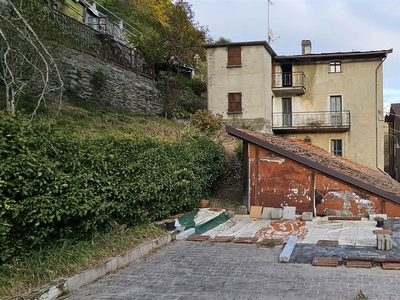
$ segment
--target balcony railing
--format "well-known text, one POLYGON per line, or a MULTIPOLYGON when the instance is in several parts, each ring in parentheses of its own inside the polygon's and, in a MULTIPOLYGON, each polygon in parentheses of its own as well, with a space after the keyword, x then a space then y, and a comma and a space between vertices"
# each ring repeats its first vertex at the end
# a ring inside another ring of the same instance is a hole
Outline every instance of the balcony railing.
POLYGON ((278 113, 273 113, 273 130, 280 131, 290 131, 294 132, 305 131, 346 131, 350 130, 350 111, 332 112, 323 111, 321 112, 295 112, 290 114, 278 113))
POLYGON ((302 72, 284 72, 282 73, 277 73, 273 74, 273 81, 272 88, 275 94, 278 96, 282 95, 301 94, 305 93, 306 89, 306 75, 302 72))

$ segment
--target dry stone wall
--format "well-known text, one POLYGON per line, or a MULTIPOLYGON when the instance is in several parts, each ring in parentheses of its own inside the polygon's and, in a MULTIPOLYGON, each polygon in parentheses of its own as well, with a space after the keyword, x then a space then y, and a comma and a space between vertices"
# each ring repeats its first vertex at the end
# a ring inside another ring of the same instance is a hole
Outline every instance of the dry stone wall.
POLYGON ((66 92, 65 94, 69 99, 97 101, 118 108, 127 109, 132 112, 136 113, 153 114, 162 114, 165 104, 165 98, 157 88, 154 80, 140 75, 85 53, 78 52, 73 50, 67 50, 63 55, 62 62, 63 76, 66 92))

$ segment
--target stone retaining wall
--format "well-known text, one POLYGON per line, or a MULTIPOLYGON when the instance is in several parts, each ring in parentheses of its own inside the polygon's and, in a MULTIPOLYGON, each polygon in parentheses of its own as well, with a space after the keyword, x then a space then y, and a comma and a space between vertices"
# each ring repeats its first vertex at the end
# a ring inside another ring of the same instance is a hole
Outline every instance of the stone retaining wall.
POLYGON ((155 81, 151 79, 97 58, 88 54, 79 52, 72 50, 68 50, 64 53, 60 67, 62 73, 66 91, 65 95, 68 99, 97 101, 118 108, 127 109, 134 113, 155 114, 160 114, 164 111, 165 98, 157 88, 155 81))

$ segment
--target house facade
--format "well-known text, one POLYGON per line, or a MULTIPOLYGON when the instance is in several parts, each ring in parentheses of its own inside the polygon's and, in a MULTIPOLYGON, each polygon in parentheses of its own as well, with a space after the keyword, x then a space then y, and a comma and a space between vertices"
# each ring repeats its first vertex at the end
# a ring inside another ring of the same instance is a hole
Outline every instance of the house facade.
POLYGON ((311 41, 302 40, 302 55, 282 56, 276 55, 270 47, 264 47, 264 54, 260 54, 261 48, 254 52, 252 43, 233 43, 236 47, 240 46, 242 56, 240 69, 234 72, 228 67, 227 58, 231 44, 207 45, 208 75, 208 102, 210 111, 222 114, 226 123, 236 126, 242 122, 254 124, 253 128, 258 131, 272 133, 290 138, 300 139, 322 148, 336 155, 342 156, 368 167, 383 169, 384 165, 383 102, 383 61, 392 50, 329 53, 313 54, 311 50, 311 41), (241 93, 240 106, 230 114, 231 93, 241 93), (271 68, 265 60, 271 60, 271 68), (265 126, 259 126, 263 121, 265 126))
POLYGON ((293 140, 275 135, 234 128, 227 125, 227 132, 243 141, 244 188, 243 203, 249 210, 253 206, 257 206, 279 208, 285 206, 296 207, 296 214, 311 212, 315 215, 342 216, 355 216, 366 217, 371 214, 385 214, 389 217, 400 217, 400 184, 381 171, 363 166, 346 159, 334 155, 320 148, 302 140, 293 140))
POLYGON ((272 61, 276 54, 268 44, 264 41, 258 41, 254 42, 221 44, 209 44, 205 46, 207 50, 208 98, 208 109, 215 113, 221 114, 225 123, 240 127, 243 123, 250 124, 257 130, 264 132, 272 132, 272 89, 271 85, 272 77, 272 61))

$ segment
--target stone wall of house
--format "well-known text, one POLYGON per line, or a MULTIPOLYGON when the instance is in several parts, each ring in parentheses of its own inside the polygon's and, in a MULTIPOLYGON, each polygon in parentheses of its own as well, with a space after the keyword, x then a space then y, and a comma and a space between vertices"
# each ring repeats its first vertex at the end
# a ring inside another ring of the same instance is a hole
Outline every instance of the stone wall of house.
POLYGON ((118 108, 127 109, 132 112, 136 113, 153 114, 162 114, 165 104, 165 98, 157 88, 154 80, 140 75, 90 55, 72 50, 67 50, 63 55, 60 71, 62 72, 65 86, 65 94, 67 98, 77 100, 84 100, 97 101, 118 108))

